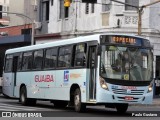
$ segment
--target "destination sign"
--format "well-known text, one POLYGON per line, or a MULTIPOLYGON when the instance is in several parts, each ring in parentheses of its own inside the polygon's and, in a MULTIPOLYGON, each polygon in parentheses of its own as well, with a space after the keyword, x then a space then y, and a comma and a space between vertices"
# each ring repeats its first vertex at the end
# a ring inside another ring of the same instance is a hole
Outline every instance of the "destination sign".
POLYGON ((135 38, 123 37, 115 36, 117 37, 113 36, 115 37, 111 37, 111 42, 120 43, 132 44, 136 44, 136 39, 135 38))
POLYGON ((101 44, 105 44, 109 43, 116 44, 121 44, 126 45, 124 44, 129 45, 142 46, 142 43, 144 39, 142 38, 134 37, 130 36, 126 36, 114 35, 102 35, 101 38, 101 44))

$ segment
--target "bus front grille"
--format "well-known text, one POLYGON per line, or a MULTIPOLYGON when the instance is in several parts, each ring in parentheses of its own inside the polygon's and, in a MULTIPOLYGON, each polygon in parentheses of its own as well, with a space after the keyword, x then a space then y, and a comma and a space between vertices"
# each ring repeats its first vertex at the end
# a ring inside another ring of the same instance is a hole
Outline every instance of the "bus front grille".
POLYGON ((119 94, 132 95, 143 95, 144 94, 144 90, 132 90, 122 89, 118 89, 112 88, 112 92, 115 94, 119 94))

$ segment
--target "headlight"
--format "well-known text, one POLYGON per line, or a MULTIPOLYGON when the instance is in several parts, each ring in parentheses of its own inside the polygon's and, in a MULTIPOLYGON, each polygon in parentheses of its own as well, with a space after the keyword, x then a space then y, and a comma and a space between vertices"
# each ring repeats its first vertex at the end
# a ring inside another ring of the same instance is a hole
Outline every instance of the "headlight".
POLYGON ((105 81, 101 76, 99 79, 100 80, 100 84, 103 89, 108 90, 108 87, 105 81))
POLYGON ((151 92, 152 92, 153 88, 153 84, 151 83, 148 88, 148 93, 151 92))

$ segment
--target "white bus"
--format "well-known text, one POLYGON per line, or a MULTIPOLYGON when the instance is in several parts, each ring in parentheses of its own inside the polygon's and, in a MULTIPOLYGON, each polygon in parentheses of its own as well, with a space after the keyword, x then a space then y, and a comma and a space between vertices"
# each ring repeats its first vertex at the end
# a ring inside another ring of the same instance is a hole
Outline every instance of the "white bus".
POLYGON ((87 105, 105 105, 105 107, 111 107, 116 108, 118 112, 126 112, 129 104, 151 104, 153 97, 152 82, 153 68, 152 70, 153 59, 152 48, 148 40, 140 37, 128 35, 114 34, 98 34, 96 35, 92 35, 53 42, 18 48, 7 50, 5 56, 5 62, 3 78, 3 87, 2 85, 3 94, 12 97, 19 98, 21 103, 24 105, 36 104, 36 100, 40 100, 44 99, 53 102, 55 107, 66 107, 69 102, 69 105, 74 105, 75 111, 80 112, 84 111, 87 105))

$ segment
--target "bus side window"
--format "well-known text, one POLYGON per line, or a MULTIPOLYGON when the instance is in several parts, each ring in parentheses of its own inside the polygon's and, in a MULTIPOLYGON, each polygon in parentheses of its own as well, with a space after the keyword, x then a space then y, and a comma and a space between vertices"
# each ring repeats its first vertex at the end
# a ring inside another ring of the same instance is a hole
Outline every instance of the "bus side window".
POLYGON ((58 67, 70 67, 71 60, 71 56, 72 46, 63 46, 65 47, 61 47, 59 50, 58 61, 58 67))
POLYGON ((64 58, 64 49, 63 48, 59 48, 58 61, 58 67, 64 67, 64 60, 63 62, 64 58))
POLYGON ((55 68, 56 67, 56 63, 57 59, 56 61, 57 57, 57 48, 50 48, 52 49, 47 49, 45 52, 45 61, 44 68, 55 68))
POLYGON ((23 54, 23 59, 22 66, 22 70, 28 70, 32 69, 32 52, 27 52, 23 54))
POLYGON ((17 71, 20 71, 22 66, 22 53, 18 56, 18 60, 17 71))
POLYGON ((80 44, 76 46, 75 60, 75 66, 81 66, 82 67, 86 65, 86 44, 82 43, 84 44, 80 44))
POLYGON ((64 52, 64 55, 65 67, 70 67, 71 59, 71 50, 72 48, 71 47, 67 47, 64 52))
POLYGON ((12 70, 13 59, 13 55, 8 55, 7 54, 5 63, 5 67, 4 71, 7 72, 11 72, 12 70))
POLYGON ((42 68, 43 60, 43 50, 39 50, 34 52, 34 57, 33 62, 34 60, 33 65, 33 69, 41 69, 42 68))

